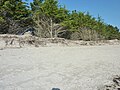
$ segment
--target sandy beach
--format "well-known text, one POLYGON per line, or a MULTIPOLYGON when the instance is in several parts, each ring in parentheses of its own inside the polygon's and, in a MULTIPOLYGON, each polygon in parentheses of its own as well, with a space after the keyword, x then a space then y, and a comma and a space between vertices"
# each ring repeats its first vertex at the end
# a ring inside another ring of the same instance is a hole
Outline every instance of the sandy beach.
POLYGON ((112 78, 116 75, 120 75, 120 45, 107 45, 105 46, 91 46, 71 47, 40 47, 38 48, 32 47, 17 49, 9 49, 0 50, 0 90, 50 90, 53 88, 60 88, 60 90, 98 90, 98 89, 103 87, 104 85, 111 84, 112 78))

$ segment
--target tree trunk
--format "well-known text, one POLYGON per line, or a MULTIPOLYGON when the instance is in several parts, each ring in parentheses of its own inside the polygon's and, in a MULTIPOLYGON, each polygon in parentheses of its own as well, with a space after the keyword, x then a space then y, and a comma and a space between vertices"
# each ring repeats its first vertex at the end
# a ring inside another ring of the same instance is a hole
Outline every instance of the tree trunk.
POLYGON ((51 18, 51 30, 50 35, 51 33, 51 38, 53 38, 53 34, 52 36, 53 30, 53 20, 51 18))
POLYGON ((57 38, 57 31, 55 29, 55 33, 54 37, 57 38))

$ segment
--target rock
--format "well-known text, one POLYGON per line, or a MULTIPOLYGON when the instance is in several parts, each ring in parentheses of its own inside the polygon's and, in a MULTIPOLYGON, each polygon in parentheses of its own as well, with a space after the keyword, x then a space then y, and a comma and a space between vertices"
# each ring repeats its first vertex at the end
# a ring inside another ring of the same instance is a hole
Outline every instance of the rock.
POLYGON ((58 88, 52 88, 52 90, 61 90, 58 88))

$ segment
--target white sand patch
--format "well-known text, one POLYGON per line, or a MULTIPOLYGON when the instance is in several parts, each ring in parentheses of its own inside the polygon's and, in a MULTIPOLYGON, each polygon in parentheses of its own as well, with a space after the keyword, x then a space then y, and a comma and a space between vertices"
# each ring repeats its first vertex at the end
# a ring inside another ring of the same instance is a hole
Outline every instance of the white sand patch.
POLYGON ((17 49, 8 49, 0 50, 0 90, 50 90, 57 87, 61 89, 62 90, 96 90, 104 85, 111 83, 112 77, 115 75, 120 75, 120 45, 111 46, 113 45, 109 46, 91 46, 71 47, 41 47, 37 48, 33 47, 17 49))

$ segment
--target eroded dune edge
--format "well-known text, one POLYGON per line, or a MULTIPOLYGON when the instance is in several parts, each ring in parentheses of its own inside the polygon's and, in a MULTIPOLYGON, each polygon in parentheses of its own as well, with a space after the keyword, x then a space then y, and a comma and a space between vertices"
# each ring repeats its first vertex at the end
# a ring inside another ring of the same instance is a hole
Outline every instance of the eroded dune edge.
POLYGON ((120 45, 120 40, 115 39, 113 40, 99 40, 99 39, 96 41, 90 41, 74 40, 67 40, 63 38, 41 38, 33 36, 29 34, 21 35, 15 35, 5 34, 1 34, 0 37, 0 49, 9 48, 16 48, 27 47, 32 46, 37 47, 41 47, 42 45, 42 47, 46 46, 44 47, 59 46, 71 46, 69 47, 74 46, 93 46, 108 45, 120 45))

